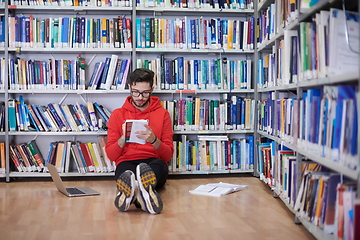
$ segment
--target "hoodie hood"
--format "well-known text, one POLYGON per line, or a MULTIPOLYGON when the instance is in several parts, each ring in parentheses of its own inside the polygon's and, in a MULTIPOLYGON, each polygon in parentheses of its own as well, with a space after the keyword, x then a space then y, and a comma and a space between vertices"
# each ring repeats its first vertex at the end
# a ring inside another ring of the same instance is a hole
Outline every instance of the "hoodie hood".
POLYGON ((132 99, 131 96, 128 96, 125 101, 122 107, 123 108, 133 113, 138 113, 140 112, 144 114, 152 112, 162 107, 160 103, 160 98, 158 97, 151 96, 150 99, 150 103, 148 107, 143 111, 141 111, 135 107, 132 103, 132 99))

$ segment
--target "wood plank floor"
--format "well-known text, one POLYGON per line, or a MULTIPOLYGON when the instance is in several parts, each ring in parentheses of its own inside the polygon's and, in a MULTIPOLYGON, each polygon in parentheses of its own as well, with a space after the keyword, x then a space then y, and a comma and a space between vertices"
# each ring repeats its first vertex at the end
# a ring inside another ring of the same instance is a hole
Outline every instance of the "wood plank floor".
POLYGON ((267 186, 254 177, 232 177, 224 178, 170 179, 160 193, 164 203, 164 208, 160 215, 151 215, 132 205, 127 213, 119 212, 114 206, 113 201, 117 192, 115 182, 110 180, 65 182, 67 187, 80 186, 86 186, 91 187, 101 192, 100 196, 69 198, 58 192, 52 182, 22 182, 0 183, 0 239, 9 240, 73 240, 83 240, 154 239, 175 240, 202 239, 211 240, 223 239, 276 240, 289 239, 294 240, 315 239, 302 225, 294 225, 294 216, 279 199, 275 199, 267 186), (188 191, 202 184, 221 182, 248 185, 248 189, 221 197, 209 197, 189 194, 188 191))

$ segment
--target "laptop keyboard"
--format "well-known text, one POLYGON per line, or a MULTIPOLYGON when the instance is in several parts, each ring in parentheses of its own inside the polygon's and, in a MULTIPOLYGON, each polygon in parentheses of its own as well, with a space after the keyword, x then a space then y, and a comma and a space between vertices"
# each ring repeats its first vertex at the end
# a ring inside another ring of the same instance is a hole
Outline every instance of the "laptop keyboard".
POLYGON ((76 188, 66 188, 67 192, 70 194, 86 194, 84 192, 76 188))

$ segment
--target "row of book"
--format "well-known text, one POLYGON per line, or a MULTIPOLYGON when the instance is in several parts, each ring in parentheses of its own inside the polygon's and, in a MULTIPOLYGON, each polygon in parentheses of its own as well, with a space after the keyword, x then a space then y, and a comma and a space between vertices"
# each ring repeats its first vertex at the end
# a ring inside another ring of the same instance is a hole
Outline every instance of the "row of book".
POLYGON ((18 172, 39 172, 44 171, 45 167, 44 165, 45 163, 42 153, 41 153, 35 140, 32 140, 32 141, 15 145, 16 144, 10 144, 9 147, 9 152, 10 158, 12 161, 18 172))
POLYGON ((112 55, 110 59, 108 56, 104 62, 98 62, 96 63, 91 77, 87 89, 90 90, 100 89, 107 90, 114 89, 120 90, 124 90, 127 82, 127 78, 131 62, 131 59, 122 60, 118 59, 118 55, 112 55))
MULTIPOLYGON (((106 125, 109 119, 111 112, 105 107, 95 102, 87 102, 86 105, 77 103, 73 104, 66 104, 50 103, 46 105, 28 104, 25 103, 23 96, 20 95, 19 100, 13 99, 8 99, 8 107, 9 131, 50 131, 54 132, 65 131, 71 131, 75 132, 82 131, 102 131, 106 130, 106 125)), ((0 127, 4 130, 4 125, 0 127)), ((2 116, 6 115, 3 111, 2 116)))
MULTIPOLYGON (((214 8, 215 9, 252 9, 254 8, 252 0, 219 0, 204 1, 194 0, 185 1, 173 0, 156 0, 158 1, 150 0, 136 0, 136 6, 141 7, 152 7, 175 8, 204 9, 214 8)), ((58 0, 54 1, 36 0, 10 0, 10 5, 21 6, 73 6, 96 7, 132 7, 132 1, 127 0, 123 1, 113 0, 58 0)))
POLYGON ((86 143, 69 141, 65 141, 51 142, 49 145, 49 149, 46 160, 43 156, 35 140, 29 142, 18 144, 10 144, 9 152, 12 165, 19 172, 47 172, 46 163, 50 163, 56 166, 58 172, 62 173, 77 172, 81 173, 92 172, 100 173, 105 172, 111 172, 115 171, 115 164, 107 158, 105 150, 106 136, 98 136, 98 142, 90 142, 86 143))
MULTIPOLYGON (((297 195, 297 179, 299 175, 297 174, 296 159, 296 155, 294 151, 283 146, 276 148, 276 141, 267 141, 265 142, 261 142, 258 146, 258 170, 261 180, 275 190, 277 195, 292 208, 294 208, 297 195)), ((307 161, 302 161, 301 166, 301 172, 300 176, 303 176, 304 172, 309 170, 316 171, 320 171, 324 168, 320 164, 305 162, 307 161)))
POLYGON ((85 90, 85 65, 82 61, 82 58, 80 54, 76 60, 57 59, 41 60, 24 60, 19 58, 15 59, 9 59, 9 89, 14 90, 85 90))
POLYGON ((131 19, 120 16, 117 18, 96 18, 98 19, 74 16, 76 17, 39 18, 32 15, 27 16, 20 16, 8 17, 9 25, 8 29, 9 35, 9 47, 40 48, 132 48, 131 19))
MULTIPOLYGON (((280 41, 280 46, 277 50, 274 45, 273 48, 273 53, 267 54, 260 57, 259 58, 256 64, 257 66, 257 70, 258 74, 257 79, 257 83, 258 89, 276 86, 277 82, 281 82, 281 73, 280 68, 281 70, 281 65, 276 65, 277 62, 281 62, 281 59, 276 59, 276 56, 281 56, 282 46, 283 48, 282 41, 280 41)), ((294 77, 294 75, 291 76, 294 77)))
POLYGON ((48 155, 46 162, 48 162, 54 165, 60 173, 76 172, 83 173, 89 173, 94 172, 96 173, 113 172, 115 171, 115 163, 111 161, 107 158, 105 150, 105 146, 106 140, 104 136, 99 136, 98 142, 91 142, 83 143, 78 141, 76 142, 69 141, 63 142, 51 142, 50 145, 48 155))
POLYGON ((243 139, 230 139, 226 136, 208 136, 204 135, 198 136, 198 140, 188 140, 186 135, 182 135, 180 141, 174 141, 174 151, 172 160, 169 163, 169 168, 170 172, 199 171, 211 171, 234 170, 238 169, 245 170, 253 169, 254 165, 254 143, 253 136, 248 136, 243 139))
POLYGON ((251 80, 252 73, 251 60, 228 60, 228 58, 204 60, 188 60, 183 57, 178 57, 174 59, 166 59, 162 53, 156 59, 152 60, 137 59, 137 67, 149 69, 156 73, 154 79, 155 89, 168 90, 226 90, 251 89, 251 80))
POLYGON ((354 239, 354 231, 356 226, 354 224, 354 211, 357 186, 355 182, 347 181, 343 181, 342 176, 338 173, 319 172, 309 171, 304 174, 294 208, 295 213, 309 222, 323 229, 325 234, 333 234, 336 239, 344 239, 349 240, 354 239))
POLYGON ((117 0, 52 0, 48 1, 44 0, 10 0, 10 1, 9 5, 14 6, 61 6, 65 7, 72 6, 96 7, 132 7, 132 1, 127 0, 123 1, 117 0))
POLYGON ((267 41, 271 39, 279 32, 296 19, 297 19, 299 15, 298 9, 298 0, 294 0, 290 1, 275 1, 275 3, 270 4, 267 8, 259 12, 259 17, 257 21, 258 28, 257 41, 257 45, 259 48, 262 44, 266 44, 267 41))
POLYGON ((300 40, 300 57, 301 61, 299 65, 300 73, 303 75, 301 79, 305 80, 332 75, 338 75, 358 71, 359 60, 357 51, 359 43, 359 25, 360 27, 359 13, 340 10, 331 8, 330 11, 322 11, 314 16, 312 22, 304 22, 300 23, 298 35, 297 35, 300 40), (314 37, 316 41, 311 41, 314 37))
POLYGON ((336 86, 325 86, 320 89, 310 89, 304 92, 302 99, 288 98, 281 99, 274 101, 270 92, 268 99, 264 99, 259 102, 259 129, 273 135, 276 129, 278 137, 283 139, 290 144, 295 144, 305 149, 313 154, 324 157, 350 169, 355 170, 358 164, 358 151, 357 147, 358 137, 358 118, 357 101, 356 97, 357 87, 346 85, 340 85, 336 86), (273 120, 276 115, 278 120, 277 127, 273 120))
POLYGON ((296 214, 299 217, 323 230, 325 234, 333 234, 340 239, 353 239, 348 237, 354 232, 353 228, 351 211, 354 206, 353 201, 355 198, 355 184, 349 184, 347 180, 342 178, 341 174, 337 173, 327 172, 326 168, 318 164, 305 161, 301 161, 301 175, 297 174, 298 169, 295 152, 282 146, 277 149, 275 141, 264 142, 259 144, 258 149, 259 162, 258 167, 260 179, 267 183, 278 195, 296 214), (297 186, 298 176, 301 176, 301 185, 297 186), (345 198, 348 198, 345 207, 345 198))
POLYGON ((254 9, 253 0, 198 0, 181 0, 183 1, 177 0, 137 0, 136 4, 139 7, 152 7, 173 8, 177 8, 200 9, 254 9))
POLYGON ((204 18, 190 19, 185 16, 184 18, 169 19, 151 18, 136 18, 136 47, 140 48, 195 49, 229 49, 254 50, 254 18, 251 17, 246 21, 230 19, 212 18, 204 18))
POLYGON ((301 22, 296 30, 284 30, 284 39, 280 41, 278 48, 273 47, 272 53, 259 58, 257 63, 259 72, 258 76, 257 83, 260 88, 267 87, 285 85, 301 81, 327 77, 331 76, 357 72, 359 61, 357 51, 359 41, 358 37, 359 33, 359 14, 357 13, 335 9, 329 11, 323 10, 313 16, 311 22, 301 22))
MULTIPOLYGON (((120 16, 117 18, 100 18, 96 19, 83 17, 71 17, 47 18, 43 19, 31 15, 27 16, 19 16, 9 17, 9 47, 50 48, 132 48, 131 19, 120 16)), ((189 19, 185 18, 181 19, 136 18, 136 48, 168 48, 191 49, 231 49, 254 50, 254 45, 253 33, 254 29, 254 18, 252 17, 247 21, 215 18, 209 19, 189 19)))
MULTIPOLYGON (((79 55, 76 60, 59 59, 39 60, 25 60, 18 58, 9 60, 9 89, 14 90, 92 90, 98 89, 109 90, 124 90, 131 62, 129 59, 120 60, 116 54, 105 58, 104 62, 96 62, 90 78, 87 82, 85 70, 86 65, 84 59, 79 55)), ((150 69, 155 72, 154 83, 155 89, 174 90, 202 90, 251 89, 251 60, 228 60, 228 58, 204 60, 187 60, 182 57, 178 57, 174 59, 165 59, 164 54, 160 54, 156 59, 152 60, 137 59, 137 67, 150 69)), ((4 89, 3 75, 5 71, 2 71, 0 89, 4 89)), ((4 69, 5 60, 1 59, 0 69, 4 69)))
POLYGON ((203 99, 196 97, 189 96, 184 99, 169 101, 162 101, 163 108, 167 109, 173 122, 174 130, 181 131, 217 130, 254 130, 254 125, 255 101, 252 99, 239 97, 237 96, 226 97, 222 100, 215 100, 203 99))
MULTIPOLYGON (((300 63, 305 59, 300 59, 299 49, 301 48, 300 43, 299 37, 297 35, 297 30, 284 30, 284 38, 279 42, 279 46, 277 49, 274 45, 271 53, 266 55, 258 59, 258 78, 257 82, 259 88, 278 86, 296 83, 301 80, 305 80, 304 76, 300 72, 300 63)), ((315 79, 321 76, 314 76, 315 79)), ((326 77, 324 75, 320 77, 326 77)))

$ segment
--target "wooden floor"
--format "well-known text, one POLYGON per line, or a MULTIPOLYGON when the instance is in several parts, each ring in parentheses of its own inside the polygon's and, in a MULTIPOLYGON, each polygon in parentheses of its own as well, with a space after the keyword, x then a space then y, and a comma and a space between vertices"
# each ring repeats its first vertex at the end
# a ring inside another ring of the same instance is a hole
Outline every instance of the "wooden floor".
POLYGON ((94 240, 143 239, 180 240, 197 239, 215 240, 219 239, 266 240, 295 240, 314 239, 311 234, 301 225, 294 225, 294 216, 279 199, 275 199, 267 186, 254 177, 230 177, 232 178, 169 179, 164 189, 160 191, 164 204, 164 208, 160 215, 153 215, 131 206, 127 213, 119 212, 114 206, 113 201, 117 192, 114 180, 65 182, 67 187, 78 186, 86 186, 91 187, 101 192, 100 196, 69 198, 58 192, 52 182, 22 182, 0 183, 0 239, 7 240, 72 240, 94 240), (189 194, 188 191, 202 184, 221 182, 248 185, 248 189, 221 197, 209 197, 189 194))

